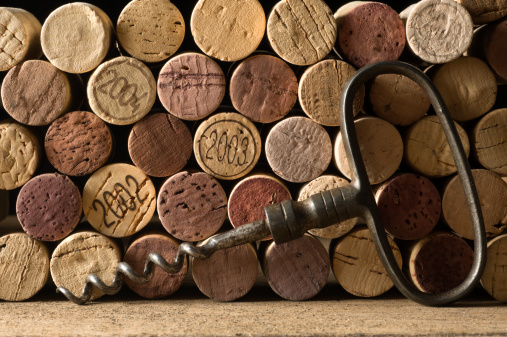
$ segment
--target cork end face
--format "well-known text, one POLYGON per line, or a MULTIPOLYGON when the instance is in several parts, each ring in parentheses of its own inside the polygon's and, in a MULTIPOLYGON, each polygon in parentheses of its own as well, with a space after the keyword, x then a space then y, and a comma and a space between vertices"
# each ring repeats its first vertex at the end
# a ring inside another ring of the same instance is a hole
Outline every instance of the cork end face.
POLYGON ((481 278, 481 283, 484 289, 495 299, 502 302, 507 302, 507 282, 505 270, 507 253, 507 235, 504 234, 495 238, 488 242, 486 266, 483 274, 481 278))
POLYGON ((0 71, 7 71, 25 59, 28 52, 28 35, 29 33, 21 17, 17 16, 15 9, 4 7, 0 7, 0 41, 2 41, 2 49, 0 53, 0 71))

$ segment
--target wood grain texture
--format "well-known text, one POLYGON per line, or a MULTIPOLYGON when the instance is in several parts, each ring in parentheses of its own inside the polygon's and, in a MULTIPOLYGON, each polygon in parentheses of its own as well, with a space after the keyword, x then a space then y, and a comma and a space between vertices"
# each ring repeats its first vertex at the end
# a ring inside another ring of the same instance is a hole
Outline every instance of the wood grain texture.
POLYGON ((173 55, 178 49, 183 41, 185 33, 185 23, 182 15, 176 6, 169 1, 163 0, 133 0, 127 4, 120 14, 116 26, 116 30, 118 41, 123 49, 130 55, 144 62, 153 63, 162 61, 173 55))
POLYGON ((507 234, 503 234, 493 239, 488 242, 487 255, 486 263, 484 272, 481 278, 481 284, 488 293, 490 295, 497 300, 503 302, 507 302, 507 280, 505 271, 507 252, 507 234))
MULTIPOLYGON (((299 84, 298 95, 300 104, 304 112, 314 121, 320 124, 328 126, 337 126, 340 124, 339 117, 339 105, 341 94, 347 80, 355 74, 356 70, 349 64, 343 61, 330 59, 321 61, 306 69, 302 76, 299 84)), ((362 108, 364 100, 364 86, 358 92, 354 98, 353 107, 353 116, 357 115, 362 108)))
POLYGON ((454 0, 462 5, 468 10, 472 17, 474 24, 478 25, 488 23, 494 21, 503 17, 507 15, 507 0, 454 0))
POLYGON ((267 24, 267 36, 272 48, 281 58, 290 63, 298 65, 309 65, 319 61, 329 54, 332 49, 336 39, 337 33, 336 23, 330 9, 325 2, 318 0, 306 0, 302 1, 290 0, 282 0, 275 5, 269 16, 267 24))

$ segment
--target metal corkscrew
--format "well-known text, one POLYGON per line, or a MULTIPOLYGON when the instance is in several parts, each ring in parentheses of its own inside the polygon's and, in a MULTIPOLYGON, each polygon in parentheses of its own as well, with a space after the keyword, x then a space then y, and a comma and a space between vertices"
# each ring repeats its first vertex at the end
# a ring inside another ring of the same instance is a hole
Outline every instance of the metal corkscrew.
POLYGON ((181 244, 176 257, 172 263, 167 261, 155 252, 150 253, 142 274, 138 274, 127 264, 123 262, 118 264, 112 285, 107 285, 95 274, 87 275, 82 293, 79 298, 63 287, 58 287, 57 292, 61 292, 70 300, 79 304, 84 304, 89 300, 94 286, 105 293, 111 295, 120 291, 124 275, 136 283, 146 283, 150 281, 156 265, 168 273, 177 273, 183 266, 186 255, 201 259, 211 256, 215 251, 259 240, 271 235, 277 245, 299 238, 311 228, 323 228, 358 216, 367 224, 381 260, 389 276, 402 294, 413 301, 426 305, 435 306, 450 304, 463 298, 470 293, 478 283, 483 272, 486 260, 486 237, 483 220, 477 193, 468 162, 454 124, 441 97, 436 89, 426 76, 414 66, 396 61, 374 63, 362 68, 348 81, 342 93, 340 103, 340 123, 344 138, 344 145, 353 176, 350 184, 344 187, 330 190, 314 195, 304 201, 296 202, 289 199, 278 204, 270 205, 265 208, 266 219, 256 221, 215 236, 199 247, 187 242, 181 244), (353 122, 353 98, 363 84, 379 75, 388 73, 403 75, 417 83, 427 94, 439 119, 449 143, 468 202, 473 225, 474 237, 474 258, 470 273, 460 285, 448 291, 438 294, 428 294, 416 289, 406 278, 398 266, 391 249, 378 212, 361 154, 353 122))

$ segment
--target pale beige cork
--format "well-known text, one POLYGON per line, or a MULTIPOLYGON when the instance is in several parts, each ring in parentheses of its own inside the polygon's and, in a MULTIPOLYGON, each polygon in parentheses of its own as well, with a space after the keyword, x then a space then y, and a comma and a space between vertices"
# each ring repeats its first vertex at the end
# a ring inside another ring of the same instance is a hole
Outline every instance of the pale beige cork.
POLYGON ((109 50, 115 35, 113 25, 106 13, 96 6, 82 2, 74 2, 62 6, 53 11, 48 17, 42 26, 41 37, 42 49, 45 55, 52 64, 61 70, 71 73, 84 73, 92 70, 100 64, 107 54, 109 50))
POLYGON ((198 164, 205 172, 217 178, 225 180, 231 180, 243 177, 253 169, 259 158, 261 151, 261 139, 258 131, 255 125, 247 118, 237 113, 224 112, 214 115, 202 122, 195 133, 193 149, 198 164))
POLYGON ((134 123, 138 121, 146 115, 151 109, 156 99, 156 82, 154 76, 146 65, 142 62, 134 58, 122 56, 103 63, 94 71, 88 82, 87 89, 88 102, 93 112, 106 122, 118 125, 126 125, 134 123))
MULTIPOLYGON (((424 117, 409 128, 404 135, 404 160, 415 171, 426 176, 435 178, 447 176, 456 172, 457 170, 450 148, 438 117, 433 115, 424 117)), ((462 127, 456 123, 454 123, 467 158, 470 152, 470 144, 468 136, 462 127)))
POLYGON ((507 15, 507 0, 455 0, 466 8, 470 14, 473 20, 474 24, 478 25, 488 23, 494 21, 503 17, 507 15))
POLYGON ((105 235, 113 237, 124 237, 134 234, 146 226, 151 219, 156 208, 156 192, 152 181, 137 167, 127 164, 118 163, 105 166, 94 173, 88 180, 84 188, 82 198, 84 214, 90 224, 98 231, 105 235))
MULTIPOLYGON (((483 215, 485 229, 487 237, 493 237, 499 235, 507 226, 507 184, 500 176, 493 172, 483 169, 472 169, 472 174, 477 190, 483 215)), ((442 218, 449 226, 454 231, 459 235, 467 239, 473 240, 474 238, 472 223, 468 206, 459 177, 455 175, 446 185, 442 194, 442 218)))
POLYGON ((185 33, 185 23, 182 15, 176 6, 169 1, 165 0, 133 0, 127 4, 120 14, 117 23, 116 29, 118 41, 122 48, 131 56, 144 62, 151 63, 159 62, 167 59, 177 51, 183 41, 185 33))
MULTIPOLYGON (((358 119, 354 122, 360 149, 368 176, 371 185, 377 184, 385 181, 395 173, 401 163, 403 155, 403 142, 400 134, 396 128, 388 122, 376 117, 363 117, 358 119)), ((345 151, 342 132, 339 132, 334 143, 334 160, 337 167, 346 178, 351 179, 352 173, 345 151)))
POLYGON ((193 9, 191 20, 191 32, 198 47, 206 54, 211 57, 224 61, 236 61, 246 57, 256 50, 264 35, 266 22, 263 7, 257 0, 238 0, 234 1, 226 0, 200 0, 193 9))
POLYGON ((472 152, 475 157, 484 167, 500 175, 507 175, 507 108, 493 110, 481 118, 475 126, 470 136, 470 141, 472 152))
MULTIPOLYGON (((330 252, 332 260, 332 267, 334 275, 341 286, 348 292, 354 295, 362 297, 372 297, 381 295, 393 287, 394 285, 383 266, 369 232, 368 228, 357 228, 345 236, 339 239, 330 252)), ((402 268, 402 258, 400 250, 394 241, 388 237, 389 243, 399 268, 402 268)))
POLYGON ((307 0, 303 1, 295 0, 282 0, 276 4, 269 16, 267 24, 267 34, 270 44, 273 49, 281 58, 290 63, 297 65, 308 65, 313 64, 321 60, 330 53, 333 48, 337 35, 337 25, 331 10, 323 0, 307 0))
MULTIPOLYGON (((85 231, 71 235, 62 241, 55 249, 51 257, 50 268, 52 279, 57 287, 64 287, 77 296, 81 295, 85 283, 85 279, 88 274, 93 273, 97 275, 106 285, 110 285, 113 280, 117 265, 121 260, 121 253, 120 249, 116 243, 105 236, 98 233, 85 231)), ((94 286, 91 295, 91 301, 100 297, 105 294, 94 286)))
MULTIPOLYGON (((337 126, 340 124, 339 119, 339 113, 340 97, 346 82, 356 73, 355 68, 346 62, 339 60, 323 60, 306 69, 301 78, 299 83, 298 94, 300 104, 303 110, 311 119, 320 124, 328 126, 337 126)), ((357 115, 363 106, 365 92, 363 86, 355 96, 353 104, 353 116, 357 115)))
POLYGON ((0 7, 0 71, 5 71, 26 60, 31 59, 36 59, 40 58, 42 54, 42 50, 40 42, 41 24, 36 17, 32 14, 22 9, 18 8, 0 7))
POLYGON ((395 74, 384 74, 378 76, 372 81, 369 93, 369 98, 373 110, 377 116, 389 122, 394 125, 407 126, 416 122, 424 116, 430 107, 430 102, 427 96, 420 86, 406 76, 395 74))
POLYGON ((496 78, 493 72, 485 62, 475 57, 462 57, 455 60, 437 67, 430 72, 430 76, 434 84, 441 95, 446 105, 453 120, 460 122, 468 121, 474 119, 483 115, 491 109, 495 102, 497 94, 497 87, 496 78))
POLYGON ((488 293, 497 300, 503 302, 507 302, 507 273, 505 269, 507 265, 507 234, 503 234, 489 241, 487 246, 486 263, 484 271, 481 280, 481 284, 488 293))
POLYGON ((471 16, 466 9, 454 0, 424 0, 410 6, 400 13, 401 18, 405 24, 407 43, 410 51, 419 58, 427 63, 438 64, 449 62, 463 55, 470 45, 473 37, 473 24, 471 16))
MULTIPOLYGON (((332 175, 323 175, 318 177, 304 185, 299 192, 298 201, 302 201, 308 198, 312 195, 320 193, 329 190, 342 187, 347 185, 351 182, 338 176, 332 175)), ((330 239, 341 237, 352 230, 352 228, 358 223, 358 218, 354 218, 323 228, 318 228, 309 230, 310 234, 320 237, 330 239)))
POLYGON ((8 121, 0 122, 0 189, 7 190, 13 190, 23 185, 33 176, 41 161, 42 149, 39 141, 35 135, 27 128, 20 124, 8 121))
POLYGON ((0 237, 0 285, 0 299, 8 301, 22 301, 30 298, 40 291, 47 281, 49 274, 49 252, 43 243, 33 239, 24 233, 14 233, 0 237))

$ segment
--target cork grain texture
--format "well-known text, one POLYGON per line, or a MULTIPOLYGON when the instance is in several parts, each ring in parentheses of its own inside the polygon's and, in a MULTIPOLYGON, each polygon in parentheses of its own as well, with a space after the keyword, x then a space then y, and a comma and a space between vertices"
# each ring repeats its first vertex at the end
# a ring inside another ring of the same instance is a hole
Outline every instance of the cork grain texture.
POLYGON ((495 238, 488 242, 487 255, 487 259, 484 272, 481 278, 481 284, 488 293, 497 300, 503 302, 507 302, 507 280, 505 270, 506 265, 507 267, 507 235, 503 234, 495 238))
POLYGON ((503 17, 507 15, 507 0, 455 0, 459 3, 465 7, 468 11, 472 17, 474 24, 478 25, 488 23, 494 21, 503 17))

